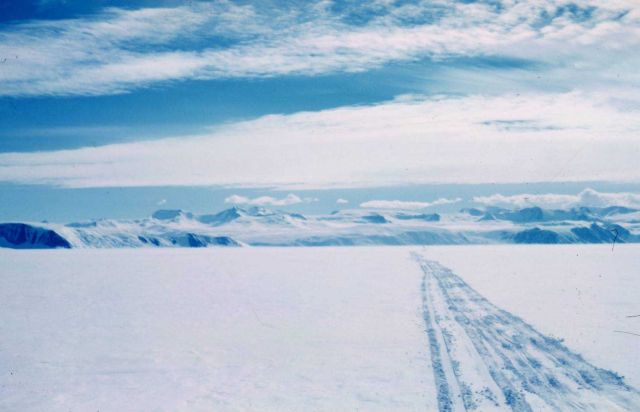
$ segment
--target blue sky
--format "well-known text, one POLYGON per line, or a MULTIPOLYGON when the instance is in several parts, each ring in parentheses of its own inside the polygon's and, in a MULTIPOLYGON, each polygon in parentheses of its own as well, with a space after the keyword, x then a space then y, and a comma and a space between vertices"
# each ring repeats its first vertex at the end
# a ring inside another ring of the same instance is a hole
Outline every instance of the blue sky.
POLYGON ((448 196, 470 199, 480 194, 530 192, 577 193, 584 189, 637 191, 639 181, 640 131, 640 8, 635 1, 588 0, 577 2, 559 0, 505 1, 277 1, 95 1, 43 0, 4 2, 0 5, 0 194, 6 200, 0 207, 0 220, 67 219, 94 217, 133 217, 146 215, 158 204, 189 209, 220 209, 229 195, 282 197, 290 193, 319 200, 278 206, 309 211, 330 211, 339 197, 356 199, 337 207, 353 207, 369 198, 431 201, 448 196))

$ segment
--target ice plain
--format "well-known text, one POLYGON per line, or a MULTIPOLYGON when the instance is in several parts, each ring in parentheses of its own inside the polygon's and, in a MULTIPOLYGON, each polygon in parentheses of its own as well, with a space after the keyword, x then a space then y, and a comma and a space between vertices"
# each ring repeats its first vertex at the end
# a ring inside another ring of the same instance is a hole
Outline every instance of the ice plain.
MULTIPOLYGON (((36 251, 0 250, 0 366, 0 410, 42 411, 240 410, 448 410, 441 401, 424 308, 432 307, 448 317, 451 308, 425 303, 423 285, 426 275, 416 257, 447 268, 493 305, 513 316, 512 326, 563 341, 562 348, 581 357, 577 367, 597 373, 601 368, 606 382, 578 388, 593 408, 610 401, 611 410, 634 410, 640 379, 636 366, 640 357, 640 338, 613 330, 640 332, 640 319, 625 317, 639 314, 640 245, 609 245, 507 245, 383 247, 46 250, 36 251), (616 374, 625 376, 624 387, 617 388, 616 374)), ((472 356, 463 372, 478 379, 485 364, 475 364, 472 356)), ((509 404, 497 388, 495 409, 520 410, 509 404)), ((470 331, 460 328, 459 348, 474 350, 472 345, 464 346, 470 331)), ((451 410, 468 406, 451 390, 451 410)), ((434 290, 433 299, 458 291, 454 288, 434 290)), ((445 283, 454 278, 434 277, 445 283)))

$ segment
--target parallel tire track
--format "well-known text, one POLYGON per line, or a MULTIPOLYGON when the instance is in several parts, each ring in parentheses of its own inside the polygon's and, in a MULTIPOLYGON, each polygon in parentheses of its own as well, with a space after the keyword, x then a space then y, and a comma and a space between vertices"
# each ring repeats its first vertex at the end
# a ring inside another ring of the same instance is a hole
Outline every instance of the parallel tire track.
POLYGON ((627 385, 621 377, 613 372, 596 367, 565 347, 559 340, 543 335, 519 318, 497 307, 480 295, 449 269, 416 253, 413 257, 419 262, 424 274, 422 283, 423 313, 431 354, 432 364, 438 395, 438 404, 441 412, 464 410, 510 410, 518 412, 541 411, 640 411, 640 392, 627 385))

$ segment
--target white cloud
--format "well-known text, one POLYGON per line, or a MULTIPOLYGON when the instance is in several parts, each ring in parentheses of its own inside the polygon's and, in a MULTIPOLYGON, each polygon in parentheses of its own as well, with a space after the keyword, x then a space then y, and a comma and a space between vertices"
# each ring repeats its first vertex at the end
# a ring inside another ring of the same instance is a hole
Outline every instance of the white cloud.
POLYGON ((568 11, 566 0, 543 0, 532 2, 504 2, 501 8, 479 3, 466 4, 454 1, 440 0, 401 6, 380 2, 372 3, 377 15, 364 24, 350 25, 344 21, 349 11, 338 15, 327 1, 300 11, 259 5, 241 6, 225 1, 210 3, 193 2, 180 7, 131 10, 110 8, 95 16, 55 21, 35 21, 5 26, 0 32, 0 56, 6 57, 0 72, 0 95, 95 94, 120 93, 155 82, 174 80, 246 77, 266 77, 293 74, 315 75, 331 72, 354 72, 366 70, 394 61, 413 60, 425 57, 444 59, 454 56, 502 55, 543 61, 553 66, 568 66, 572 73, 582 72, 588 77, 597 72, 600 80, 615 81, 623 72, 622 84, 637 83, 638 46, 640 42, 640 13, 632 2, 619 1, 585 0, 574 6, 580 11, 593 8, 586 18, 579 18, 568 11), (608 45, 594 53, 593 48, 602 44, 608 45))
POLYGON ((348 204, 349 202, 348 200, 341 198, 340 198, 336 200, 336 203, 339 204, 348 204))
POLYGON ((453 204, 462 200, 459 198, 452 199, 440 198, 432 202, 411 201, 391 200, 371 200, 360 204, 360 207, 364 208, 387 209, 412 210, 416 210, 438 205, 453 204))
POLYGON ((603 94, 568 93, 564 94, 528 94, 495 96, 441 97, 404 99, 371 106, 346 107, 315 112, 303 112, 290 115, 272 115, 218 127, 209 134, 57 151, 0 154, 0 181, 78 187, 196 185, 297 188, 328 187, 356 187, 419 183, 498 183, 576 181, 639 181, 640 177, 637 161, 640 156, 640 117, 635 104, 620 105, 603 94), (512 129, 497 127, 490 121, 524 121, 545 126, 512 129))
POLYGON ((521 208, 535 206, 554 208, 565 208, 574 204, 579 196, 571 195, 553 194, 549 193, 547 194, 522 194, 506 196, 501 194, 495 194, 488 196, 478 196, 473 198, 474 202, 486 205, 510 208, 521 208))
POLYGON ((536 206, 547 208, 555 208, 564 209, 583 206, 590 207, 624 206, 634 208, 640 208, 640 194, 626 192, 604 193, 588 188, 575 195, 546 193, 548 194, 522 194, 506 196, 501 194, 495 194, 490 196, 474 197, 473 201, 477 203, 508 208, 520 208, 536 206))
POLYGON ((166 199, 162 199, 160 200, 155 204, 159 206, 166 204, 167 202, 167 200, 166 199))
POLYGON ((274 206, 285 206, 302 203, 309 203, 318 200, 314 198, 301 198, 294 194, 289 194, 283 198, 276 198, 269 196, 262 196, 254 198, 250 198, 238 195, 231 195, 225 199, 225 203, 238 204, 243 204, 259 206, 263 206, 267 205, 274 206))

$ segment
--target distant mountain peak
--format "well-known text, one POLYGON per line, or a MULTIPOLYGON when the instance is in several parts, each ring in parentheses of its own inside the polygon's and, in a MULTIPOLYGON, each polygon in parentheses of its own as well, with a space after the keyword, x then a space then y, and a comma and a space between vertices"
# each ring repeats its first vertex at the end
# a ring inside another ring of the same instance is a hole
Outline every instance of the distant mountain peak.
POLYGON ((0 226, 0 247, 16 248, 20 249, 63 248, 70 248, 71 244, 66 239, 56 232, 52 230, 40 227, 22 223, 2 223, 0 226))
POLYGON ((180 209, 161 209, 156 211, 152 214, 152 218, 159 220, 171 220, 175 219, 179 217, 193 218, 193 214, 189 212, 186 212, 180 209))
POLYGON ((243 216, 247 216, 247 211, 237 206, 234 206, 215 214, 202 215, 197 218, 200 222, 207 224, 211 224, 220 225, 233 221, 243 216))

